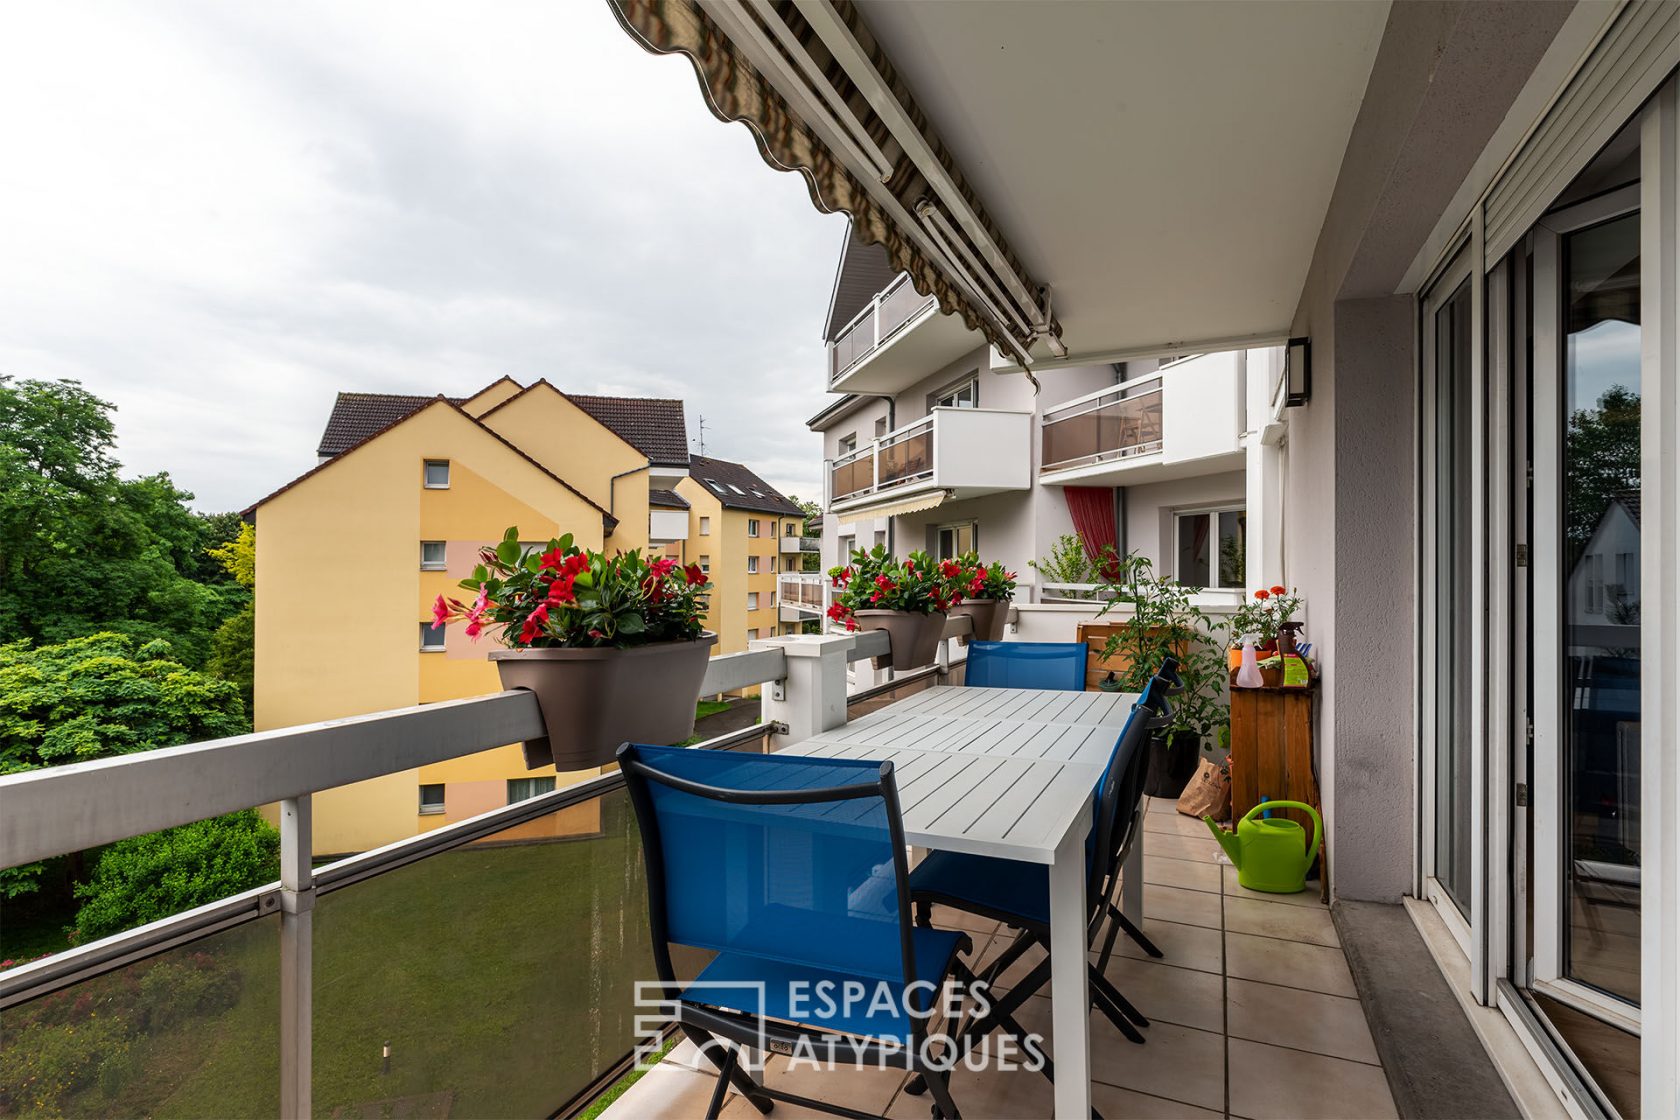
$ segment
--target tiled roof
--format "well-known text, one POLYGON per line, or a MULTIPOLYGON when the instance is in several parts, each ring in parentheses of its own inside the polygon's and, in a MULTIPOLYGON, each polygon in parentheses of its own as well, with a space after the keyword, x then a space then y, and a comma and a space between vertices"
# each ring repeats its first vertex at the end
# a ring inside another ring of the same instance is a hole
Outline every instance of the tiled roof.
POLYGON ((664 466, 686 466, 689 462, 683 402, 677 399, 600 396, 566 393, 569 399, 646 456, 652 464, 664 466))
POLYGON ((679 509, 690 509, 690 503, 675 491, 663 489, 654 489, 649 491, 649 501, 651 506, 662 508, 679 509))
POLYGON ((891 283, 899 271, 892 266, 885 248, 879 244, 868 244, 853 236, 853 231, 848 227, 824 325, 823 336, 825 341, 833 342, 842 329, 891 283))
POLYGON ((743 464, 691 455, 689 462, 689 475, 703 486, 727 508, 802 517, 803 510, 766 483, 743 464))
MULTIPOLYGON (((686 427, 681 399, 615 397, 563 394, 591 416, 658 465, 683 467, 688 465, 686 427)), ((437 398, 419 395, 340 392, 318 448, 319 456, 336 456, 437 398)), ((471 398, 445 398, 455 405, 471 398)))
MULTIPOLYGON (((344 452, 438 398, 434 396, 370 393, 339 392, 318 449, 318 455, 335 456, 344 452)), ((461 403, 461 398, 445 398, 455 404, 461 403)))

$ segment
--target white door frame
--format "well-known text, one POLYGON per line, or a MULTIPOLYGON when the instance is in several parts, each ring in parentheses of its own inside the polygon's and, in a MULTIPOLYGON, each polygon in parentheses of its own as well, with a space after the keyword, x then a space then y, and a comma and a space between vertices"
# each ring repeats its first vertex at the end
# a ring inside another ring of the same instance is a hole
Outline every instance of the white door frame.
MULTIPOLYGON (((1634 184, 1542 217, 1532 232, 1533 268, 1533 549, 1533 641, 1535 650, 1560 650, 1563 646, 1564 626, 1562 596, 1567 578, 1561 567, 1562 448, 1563 405, 1562 238, 1567 234, 1640 211, 1642 185, 1634 184)), ((1534 834, 1532 858, 1534 870, 1532 988, 1636 1035, 1641 1030, 1639 1007, 1564 976, 1562 936, 1565 920, 1563 818, 1566 811, 1562 778, 1564 686, 1556 661, 1535 658, 1533 683, 1534 762, 1531 788, 1534 834)))
MULTIPOLYGON (((1420 300, 1419 368, 1421 372, 1420 445, 1420 502, 1419 629, 1422 649, 1427 653, 1439 648, 1440 637, 1433 605, 1439 596, 1437 566, 1437 442, 1436 437, 1437 377, 1435 332, 1438 313, 1465 282, 1471 283, 1471 305, 1476 303, 1472 247, 1468 240, 1420 300)), ((1418 852, 1420 892, 1433 904, 1467 958, 1473 960, 1472 933, 1479 911, 1473 881, 1469 913, 1462 912, 1436 877, 1436 726, 1437 704, 1429 657, 1424 657, 1419 681, 1420 711, 1418 744, 1420 824, 1418 852)), ((1482 348, 1472 338, 1472 377, 1479 383, 1477 355, 1482 348)), ((1472 398, 1480 394, 1478 384, 1472 386, 1472 398)), ((1472 774, 1479 772, 1473 756, 1472 774)), ((1473 868, 1481 861, 1472 858, 1473 868)))

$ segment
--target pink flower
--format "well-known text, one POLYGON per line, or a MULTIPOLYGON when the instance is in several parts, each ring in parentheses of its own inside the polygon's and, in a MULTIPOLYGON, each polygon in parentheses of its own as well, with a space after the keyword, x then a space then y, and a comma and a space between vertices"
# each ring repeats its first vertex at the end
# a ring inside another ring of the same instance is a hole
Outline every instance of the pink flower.
POLYGON ((679 566, 675 559, 668 557, 661 557, 649 566, 654 579, 663 579, 679 566))
POLYGON ((431 629, 437 630, 442 628, 449 617, 450 612, 444 596, 440 593, 435 600, 433 611, 433 621, 431 629))
POLYGON ((476 618, 467 623, 465 629, 465 633, 468 638, 476 641, 482 632, 482 625, 476 618))

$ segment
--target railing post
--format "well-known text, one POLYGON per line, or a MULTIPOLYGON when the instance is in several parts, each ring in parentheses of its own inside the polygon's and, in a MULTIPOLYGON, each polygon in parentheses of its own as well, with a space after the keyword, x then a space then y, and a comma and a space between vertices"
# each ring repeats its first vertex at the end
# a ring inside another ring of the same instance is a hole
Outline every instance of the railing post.
POLYGON ((872 466, 871 481, 871 492, 880 488, 879 460, 880 456, 880 439, 874 439, 871 445, 872 466))
POLYGON ((315 897, 312 869, 312 804, 310 794, 281 802, 281 940, 280 963, 280 1114, 283 1120, 309 1120, 312 1116, 312 913, 315 897))
POLYGON ((846 723, 847 693, 846 683, 847 653, 856 643, 849 635, 799 635, 749 642, 749 649, 781 649, 786 657, 787 677, 765 684, 760 705, 764 722, 783 725, 787 730, 774 733, 771 743, 778 749, 846 723))

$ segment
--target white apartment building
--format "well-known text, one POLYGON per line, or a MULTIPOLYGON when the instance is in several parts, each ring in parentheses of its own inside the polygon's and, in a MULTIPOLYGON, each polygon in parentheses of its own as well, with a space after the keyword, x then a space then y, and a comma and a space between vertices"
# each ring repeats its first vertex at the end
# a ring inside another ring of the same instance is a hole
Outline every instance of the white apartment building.
POLYGON ((1019 573, 1022 606, 1054 601, 1070 593, 1030 566, 1067 534, 1078 535, 1094 553, 1106 546, 1147 555, 1160 571, 1207 590, 1206 599, 1234 602, 1244 590, 1281 577, 1278 492, 1283 464, 1284 348, 1277 346, 1074 367, 1040 381, 1002 359, 983 337, 914 289, 907 274, 893 272, 883 248, 847 237, 824 327, 831 404, 807 422, 824 437, 824 524, 820 549, 825 570, 859 548, 885 544, 900 556, 921 548, 940 559, 972 550, 1019 573))

